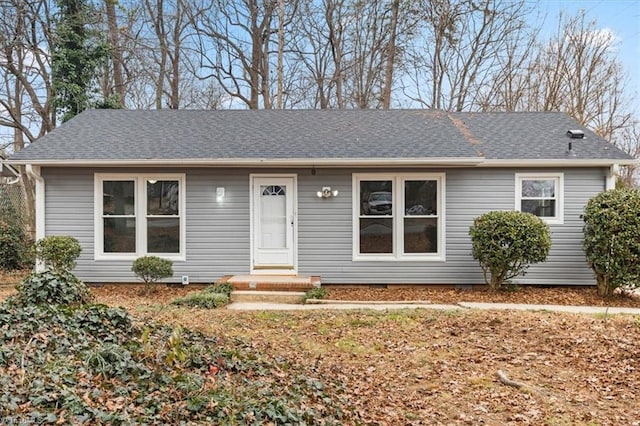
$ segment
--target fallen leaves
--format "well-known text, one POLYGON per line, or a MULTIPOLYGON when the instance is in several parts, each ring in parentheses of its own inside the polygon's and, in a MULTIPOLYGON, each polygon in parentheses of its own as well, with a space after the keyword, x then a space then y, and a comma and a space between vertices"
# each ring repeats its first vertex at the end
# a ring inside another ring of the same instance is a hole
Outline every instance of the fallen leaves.
MULTIPOLYGON (((277 360, 279 367, 264 381, 265 385, 303 375, 324 381, 327 394, 339 396, 341 407, 355 423, 383 425, 458 424, 635 424, 640 418, 640 357, 640 319, 632 316, 594 316, 539 312, 488 312, 478 311, 444 312, 417 310, 386 312, 355 311, 347 312, 316 311, 308 312, 243 312, 186 308, 168 305, 172 299, 200 288, 168 287, 149 297, 139 297, 135 286, 106 286, 92 289, 99 302, 124 306, 140 320, 154 319, 230 339, 240 339, 254 351, 271 360, 277 360), (506 386, 495 376, 502 369, 511 379, 543 390, 538 392, 506 386)), ((404 289, 400 290, 352 289, 332 290, 330 297, 362 297, 398 299, 409 297, 449 303, 464 299, 497 297, 509 299, 495 301, 515 303, 554 303, 564 302, 595 304, 591 289, 527 289, 513 293, 464 292, 451 289, 404 289)), ((209 369, 208 376, 222 380, 221 372, 209 369)))
POLYGON ((336 286, 330 288, 326 299, 345 300, 366 300, 411 301, 420 300, 432 303, 454 304, 462 301, 471 302, 510 303, 597 306, 640 307, 640 297, 631 297, 625 294, 617 294, 608 299, 598 296, 596 287, 549 287, 527 286, 520 287, 517 291, 493 291, 483 288, 477 288, 470 290, 436 287, 403 287, 375 288, 364 286, 353 288, 341 288, 336 286))

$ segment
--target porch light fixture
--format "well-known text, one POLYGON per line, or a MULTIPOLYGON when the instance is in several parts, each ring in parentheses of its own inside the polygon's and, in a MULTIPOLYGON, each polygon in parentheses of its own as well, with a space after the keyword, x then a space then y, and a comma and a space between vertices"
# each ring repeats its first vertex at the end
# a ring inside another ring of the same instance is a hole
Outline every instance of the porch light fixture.
POLYGON ((216 198, 217 202, 222 202, 225 195, 225 188, 223 187, 217 187, 216 190, 216 198))
POLYGON ((326 198, 335 197, 338 195, 339 191, 334 189, 333 191, 330 187, 322 187, 321 191, 318 191, 316 194, 318 198, 326 198))

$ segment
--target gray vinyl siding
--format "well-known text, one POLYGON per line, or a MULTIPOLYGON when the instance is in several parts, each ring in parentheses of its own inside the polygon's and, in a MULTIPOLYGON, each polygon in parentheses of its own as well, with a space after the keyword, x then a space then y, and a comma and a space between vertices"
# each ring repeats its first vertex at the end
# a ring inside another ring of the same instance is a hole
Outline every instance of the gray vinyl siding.
MULTIPOLYGON (((513 210, 515 202, 515 172, 564 172, 564 225, 551 225, 553 244, 548 261, 531 267, 525 277, 518 277, 515 281, 525 284, 593 284, 594 280, 582 253, 582 222, 580 215, 587 200, 604 189, 604 168, 581 168, 561 170, 460 168, 447 170, 410 170, 406 172, 445 172, 446 208, 446 261, 353 261, 352 257, 352 173, 371 173, 375 170, 318 169, 314 176, 310 170, 282 170, 256 169, 256 173, 297 173, 298 269, 300 274, 321 276, 323 283, 357 284, 361 283, 432 284, 478 284, 483 282, 481 270, 472 257, 468 230, 474 217, 491 210, 513 210), (316 193, 324 185, 340 190, 337 198, 319 199, 316 193)), ((176 169, 123 169, 47 168, 42 172, 46 182, 46 235, 71 235, 79 240, 83 248, 76 272, 86 282, 136 282, 135 276, 130 272, 131 261, 94 260, 94 173, 149 173, 186 173, 186 261, 174 261, 175 282, 183 275, 189 275, 191 282, 211 283, 224 275, 249 273, 250 267, 250 233, 249 176, 253 171, 246 169, 195 168, 186 170, 176 169), (215 187, 225 187, 225 197, 223 203, 216 203, 215 187)))

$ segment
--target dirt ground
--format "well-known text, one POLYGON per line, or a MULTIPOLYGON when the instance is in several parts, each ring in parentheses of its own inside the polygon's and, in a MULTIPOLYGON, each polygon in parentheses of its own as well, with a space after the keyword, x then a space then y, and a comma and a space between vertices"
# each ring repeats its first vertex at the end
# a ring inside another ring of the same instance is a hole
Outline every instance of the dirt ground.
MULTIPOLYGON (((138 297, 136 288, 110 287, 92 289, 100 303, 125 306, 141 321, 157 320, 196 329, 219 336, 244 339, 261 352, 283 363, 283 374, 304 374, 311 377, 332 377, 332 393, 342 399, 345 407, 361 424, 380 425, 484 424, 491 425, 640 425, 640 328, 640 318, 632 316, 580 315, 550 313, 480 311, 442 312, 419 309, 395 312, 352 311, 348 312, 238 312, 174 307, 165 303, 195 288, 163 288, 151 298, 138 297), (499 380, 498 370, 521 387, 514 387, 499 380)), ((572 296, 559 296, 556 289, 553 297, 537 295, 535 301, 569 301, 572 296)), ((377 288, 371 295, 396 299, 400 293, 389 295, 377 288)), ((355 296, 353 290, 340 297, 355 296)))
MULTIPOLYGON (((354 418, 353 424, 382 425, 433 425, 444 424, 477 425, 640 425, 640 317, 627 315, 580 315, 545 312, 449 311, 414 310, 382 312, 360 311, 338 312, 323 311, 301 312, 242 312, 188 308, 169 305, 172 299, 200 289, 196 287, 160 287, 158 292, 148 297, 140 296, 140 286, 104 286, 92 288, 98 302, 127 308, 141 324, 153 320, 195 329, 227 339, 239 338, 248 342, 259 351, 282 364, 282 374, 304 374, 309 377, 326 378, 331 392, 354 418), (498 376, 498 371, 504 372, 503 381, 498 376)), ((517 292, 493 294, 485 291, 464 291, 448 289, 331 289, 330 298, 392 300, 420 299, 434 302, 481 301, 601 305, 593 289, 555 289, 526 287, 517 292)), ((638 306, 637 300, 619 297, 609 303, 618 306, 638 306)), ((10 294, 14 290, 3 288, 0 297, 10 294)))
POLYGON ((422 300, 434 303, 456 303, 461 301, 475 302, 512 303, 566 305, 599 306, 640 307, 640 297, 632 297, 626 294, 617 294, 607 299, 598 296, 595 287, 545 287, 523 286, 514 291, 505 291, 495 292, 484 288, 468 290, 449 288, 372 288, 368 287, 352 288, 330 288, 327 298, 342 300, 395 300, 399 301, 414 300, 422 300))
MULTIPOLYGON (((450 287, 397 287, 381 288, 366 286, 354 287, 344 287, 328 286, 328 299, 370 301, 425 301, 431 303, 437 303, 454 304, 463 301, 472 302, 516 303, 594 306, 640 307, 640 292, 636 292, 635 298, 628 294, 617 294, 610 298, 604 299, 597 295, 595 287, 568 287, 522 286, 515 291, 507 291, 493 292, 485 288, 461 289, 450 287)), ((173 286, 169 287, 161 285, 162 291, 153 295, 159 302, 164 303, 187 293, 200 290, 204 286, 194 285, 185 287, 173 286)), ((26 276, 27 272, 21 271, 10 273, 4 273, 0 271, 0 298, 4 294, 10 294, 13 290, 13 286, 26 276)), ((124 295, 125 299, 131 295, 139 292, 139 285, 107 285, 93 288, 95 292, 102 294, 112 293, 118 295, 124 295)))

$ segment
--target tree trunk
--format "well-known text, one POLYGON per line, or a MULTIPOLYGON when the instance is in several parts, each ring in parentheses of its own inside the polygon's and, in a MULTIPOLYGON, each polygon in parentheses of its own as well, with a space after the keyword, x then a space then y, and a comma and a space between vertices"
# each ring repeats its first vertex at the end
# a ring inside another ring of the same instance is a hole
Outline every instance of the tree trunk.
POLYGON ((276 105, 278 109, 283 109, 283 101, 284 59, 283 55, 284 51, 284 0, 279 0, 278 13, 278 38, 277 69, 277 101, 276 105))
POLYGON ((119 42, 117 20, 115 10, 115 4, 117 0, 105 0, 105 5, 109 31, 109 42, 111 49, 111 53, 113 65, 113 89, 117 97, 118 104, 122 107, 124 106, 125 92, 123 73, 123 66, 122 51, 119 42))
POLYGON ((171 59, 170 100, 170 105, 168 106, 172 109, 179 109, 180 99, 180 69, 181 43, 181 34, 182 18, 183 14, 181 8, 182 3, 179 0, 176 5, 176 15, 173 32, 173 55, 171 59))
POLYGON ((600 274, 596 274, 597 286, 597 291, 599 296, 607 298, 612 296, 614 288, 611 284, 609 279, 606 275, 600 274))
POLYGON ((393 82, 393 76, 396 46, 396 36, 398 19, 399 5, 399 0, 393 0, 391 5, 392 11, 390 26, 390 31, 389 40, 387 46, 387 52, 384 87, 382 93, 382 109, 389 109, 390 107, 392 86, 393 82))

